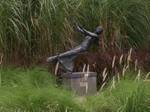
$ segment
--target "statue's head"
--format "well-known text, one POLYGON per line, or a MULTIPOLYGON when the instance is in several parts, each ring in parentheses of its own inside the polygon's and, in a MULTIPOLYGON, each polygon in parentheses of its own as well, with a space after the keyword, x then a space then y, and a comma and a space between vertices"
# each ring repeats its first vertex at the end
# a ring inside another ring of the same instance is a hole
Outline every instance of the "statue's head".
POLYGON ((103 32, 103 29, 100 25, 98 28, 97 26, 95 33, 99 35, 103 32))
POLYGON ((98 26, 95 31, 94 33, 98 35, 98 37, 94 39, 94 41, 95 45, 99 46, 99 40, 101 36, 100 35, 102 34, 103 30, 104 29, 100 26, 98 26))

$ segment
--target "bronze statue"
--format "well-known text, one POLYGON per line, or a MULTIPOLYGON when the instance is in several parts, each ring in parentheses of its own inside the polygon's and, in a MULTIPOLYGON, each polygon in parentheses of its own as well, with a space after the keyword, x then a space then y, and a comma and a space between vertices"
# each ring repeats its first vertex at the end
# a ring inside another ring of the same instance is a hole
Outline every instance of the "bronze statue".
POLYGON ((77 28, 81 33, 85 35, 85 38, 81 44, 74 48, 68 51, 55 56, 49 57, 47 60, 47 62, 53 63, 54 62, 59 62, 63 67, 66 72, 71 72, 72 74, 74 66, 74 62, 73 62, 74 60, 78 55, 87 51, 91 45, 95 43, 95 42, 99 40, 100 35, 103 31, 102 27, 97 27, 95 32, 93 33, 88 31, 80 26, 77 26, 77 28))

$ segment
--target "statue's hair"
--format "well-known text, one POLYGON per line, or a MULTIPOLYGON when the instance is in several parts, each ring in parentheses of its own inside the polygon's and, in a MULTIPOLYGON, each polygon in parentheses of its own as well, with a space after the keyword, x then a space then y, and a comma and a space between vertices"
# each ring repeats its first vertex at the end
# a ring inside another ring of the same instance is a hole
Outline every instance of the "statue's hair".
POLYGON ((97 26, 95 33, 99 35, 100 34, 103 32, 103 29, 100 25, 98 28, 97 26))

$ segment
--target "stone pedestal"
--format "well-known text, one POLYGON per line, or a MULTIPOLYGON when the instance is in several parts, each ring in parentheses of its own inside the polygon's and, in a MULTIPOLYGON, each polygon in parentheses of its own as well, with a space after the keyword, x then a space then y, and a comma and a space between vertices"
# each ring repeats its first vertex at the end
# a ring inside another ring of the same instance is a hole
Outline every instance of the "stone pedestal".
POLYGON ((75 92, 77 94, 81 96, 88 95, 92 95, 96 93, 97 92, 97 88, 96 79, 97 73, 95 72, 74 72, 72 73, 68 74, 70 73, 63 74, 63 85, 68 88, 75 92))

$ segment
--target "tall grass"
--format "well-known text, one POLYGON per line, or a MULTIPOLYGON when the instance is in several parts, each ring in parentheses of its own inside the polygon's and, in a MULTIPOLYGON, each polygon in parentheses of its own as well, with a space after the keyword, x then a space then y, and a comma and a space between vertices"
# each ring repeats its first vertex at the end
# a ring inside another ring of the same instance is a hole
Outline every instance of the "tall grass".
MULTIPOLYGON (((121 79, 119 83, 118 81, 115 86, 115 88, 111 89, 111 83, 109 84, 107 88, 106 88, 98 94, 98 95, 87 98, 87 102, 85 104, 86 107, 90 107, 87 110, 87 111, 92 112, 92 111, 95 112, 149 112, 150 106, 149 97, 150 99, 150 93, 148 88, 149 84, 150 83, 146 84, 143 82, 141 81, 137 82, 132 80, 134 79, 126 78, 125 79, 121 79)), ((126 75, 128 75, 127 73, 126 75)))
POLYGON ((49 73, 45 71, 45 69, 38 68, 34 68, 31 70, 16 69, 12 69, 8 68, 10 69, 1 69, 0 74, 1 72, 1 78, 2 80, 0 90, 0 111, 3 112, 80 112, 84 111, 74 100, 74 96, 69 92, 63 89, 56 86, 55 84, 55 80, 49 73))
POLYGON ((143 48, 142 45, 145 48, 149 48, 149 44, 150 8, 150 4, 149 0, 121 0, 123 1, 117 0, 77 0, 73 1, 67 0, 25 0, 27 1, 19 0, 1 0, 0 3, 0 49, 7 61, 8 62, 12 61, 22 63, 20 64, 28 63, 46 56, 56 54, 70 48, 74 46, 81 40, 75 29, 75 22, 84 26, 88 29, 93 31, 97 25, 102 25, 104 29, 103 43, 104 47, 108 48, 112 47, 117 47, 121 49, 130 47, 143 48), (13 59, 10 57, 14 57, 13 59))
POLYGON ((0 69, 0 77, 1 81, 0 90, 0 111, 3 112, 149 112, 150 106, 150 95, 149 82, 144 82, 141 80, 135 81, 132 73, 130 74, 126 74, 124 78, 121 78, 119 82, 116 79, 114 84, 114 82, 107 83, 103 90, 98 92, 96 95, 84 97, 83 98, 76 96, 70 92, 66 90, 61 87, 56 86, 54 77, 53 77, 47 72, 43 68, 21 69, 8 68, 0 69), (114 87, 112 89, 112 83, 114 87), (131 76, 129 76, 132 75, 132 79, 131 76))

